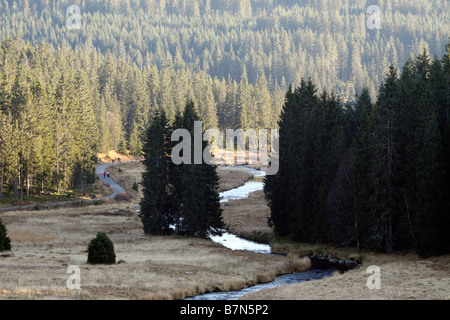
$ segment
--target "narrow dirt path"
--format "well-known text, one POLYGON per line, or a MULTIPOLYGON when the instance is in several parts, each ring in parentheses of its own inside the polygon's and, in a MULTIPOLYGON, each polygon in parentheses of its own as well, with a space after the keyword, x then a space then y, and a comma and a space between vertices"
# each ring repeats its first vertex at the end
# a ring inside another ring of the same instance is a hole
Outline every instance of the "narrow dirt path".
MULTIPOLYGON (((97 199, 94 201, 110 199, 114 199, 119 193, 126 193, 126 190, 118 184, 111 178, 104 177, 104 173, 110 166, 118 164, 106 163, 108 164, 103 164, 96 167, 96 173, 100 180, 105 182, 114 192, 114 193, 109 196, 97 199)), ((130 161, 120 162, 120 164, 138 162, 141 160, 133 160, 135 161, 130 161)))
MULTIPOLYGON (((111 166, 117 164, 108 163, 106 164, 101 164, 96 167, 96 173, 100 180, 104 182, 113 190, 113 194, 105 197, 93 199, 79 200, 68 201, 47 203, 28 205, 22 206, 17 206, 4 208, 0 208, 0 211, 10 211, 24 209, 28 209, 36 207, 36 205, 41 206, 51 206, 64 205, 76 203, 88 202, 92 202, 110 199, 114 199, 119 193, 126 193, 126 190, 119 185, 111 178, 104 177, 104 172, 111 166)), ((121 164, 126 163, 137 162, 141 160, 134 160, 132 161, 127 161, 121 162, 121 164)))

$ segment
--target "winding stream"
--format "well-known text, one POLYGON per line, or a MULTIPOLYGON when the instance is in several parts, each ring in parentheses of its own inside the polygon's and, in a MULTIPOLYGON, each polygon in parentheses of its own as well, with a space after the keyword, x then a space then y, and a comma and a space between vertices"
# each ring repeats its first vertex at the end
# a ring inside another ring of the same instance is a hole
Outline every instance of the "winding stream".
MULTIPOLYGON (((289 274, 277 277, 274 281, 245 288, 241 290, 228 292, 217 292, 200 295, 190 298, 185 300, 236 300, 248 293, 276 287, 287 284, 292 284, 321 279, 332 276, 335 269, 319 270, 311 269, 305 272, 289 274)), ((271 254, 271 247, 265 244, 261 244, 241 238, 226 231, 222 236, 211 236, 211 240, 224 246, 232 250, 247 250, 260 253, 271 254)), ((247 199, 250 193, 263 190, 263 182, 253 180, 246 183, 244 186, 220 193, 222 204, 231 200, 247 199)), ((255 177, 264 177, 265 172, 245 167, 255 177)))
POLYGON ((241 290, 228 292, 216 292, 200 295, 191 298, 187 298, 184 300, 237 300, 246 294, 276 287, 283 285, 299 283, 313 280, 317 280, 332 276, 334 269, 324 270, 314 270, 312 269, 301 273, 297 273, 289 274, 277 277, 274 281, 268 283, 255 285, 255 286, 245 288, 241 290))

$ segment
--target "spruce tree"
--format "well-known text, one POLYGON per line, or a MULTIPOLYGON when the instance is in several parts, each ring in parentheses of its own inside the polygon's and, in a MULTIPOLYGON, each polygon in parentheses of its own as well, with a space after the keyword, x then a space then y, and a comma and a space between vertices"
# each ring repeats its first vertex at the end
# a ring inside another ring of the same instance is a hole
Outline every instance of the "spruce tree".
POLYGON ((270 124, 272 115, 271 104, 271 99, 267 81, 265 74, 262 69, 259 74, 255 89, 255 97, 257 106, 258 116, 258 127, 264 129, 269 129, 270 124))
POLYGON ((99 232, 96 237, 97 238, 92 239, 88 246, 88 255, 87 264, 103 264, 110 265, 116 263, 116 256, 113 243, 107 235, 103 232, 99 232))
POLYGON ((6 251, 10 251, 11 249, 11 241, 9 237, 7 235, 7 230, 1 219, 0 220, 0 252, 6 251))
MULTIPOLYGON (((179 170, 180 175, 173 183, 177 185, 176 189, 180 191, 180 205, 179 209, 181 220, 181 229, 185 231, 187 236, 206 238, 210 235, 220 235, 224 227, 222 219, 222 210, 220 206, 220 199, 218 190, 219 182, 219 178, 216 169, 216 165, 202 161, 202 164, 181 164, 179 170)), ((194 104, 191 100, 186 105, 183 115, 182 122, 182 127, 190 132, 192 138, 194 136, 194 122, 200 120, 194 104)), ((192 144, 191 154, 194 155, 194 144, 192 144)), ((206 142, 202 142, 203 150, 207 146, 206 142)))
POLYGON ((170 140, 168 121, 164 111, 156 113, 147 131, 143 149, 145 171, 142 176, 143 197, 140 203, 141 207, 140 218, 143 224, 145 233, 155 235, 163 235, 164 233, 174 221, 172 214, 173 210, 172 206, 173 202, 170 192, 170 174, 171 164, 169 138, 170 140))
POLYGON ((6 73, 1 72, 0 75, 0 111, 5 112, 3 113, 10 112, 11 97, 10 86, 6 73))
POLYGON ((10 121, 10 117, 6 116, 0 109, 0 199, 4 198, 3 197, 3 185, 5 181, 9 178, 9 172, 11 169, 11 165, 10 161, 11 157, 11 143, 13 138, 12 133, 12 126, 10 121))
MULTIPOLYGON (((175 227, 175 234, 179 235, 180 234, 184 233, 181 224, 183 220, 181 207, 182 201, 182 193, 184 189, 184 185, 180 181, 180 177, 182 177, 184 166, 182 165, 175 165, 172 160, 169 164, 169 185, 173 210, 174 219, 175 227)), ((182 110, 176 112, 174 121, 170 127, 170 131, 173 132, 178 129, 184 128, 184 122, 182 110)), ((170 141, 170 148, 173 149, 179 142, 174 142, 170 141)))
MULTIPOLYGON (((418 104, 416 103, 420 94, 414 75, 414 60, 412 56, 403 66, 399 84, 399 111, 402 116, 398 128, 398 134, 399 138, 396 150, 399 155, 400 163, 400 171, 398 176, 403 180, 399 183, 403 186, 403 203, 404 203, 410 231, 412 227, 412 210, 414 206, 414 192, 416 177, 416 156, 418 153, 418 145, 416 142, 416 129, 421 126, 420 121, 418 104)), ((409 232, 412 238, 413 233, 409 232)))
POLYGON ((279 162, 280 166, 279 171, 276 175, 266 177, 264 187, 265 196, 271 211, 269 225, 273 226, 276 234, 280 236, 292 235, 298 241, 308 241, 313 238, 314 219, 313 214, 314 202, 316 201, 313 181, 314 177, 314 158, 316 147, 318 117, 316 88, 311 80, 302 79, 300 86, 293 91, 291 86, 287 93, 279 124, 280 131, 279 136, 279 162))
POLYGON ((373 186, 371 183, 371 176, 373 165, 374 143, 372 134, 373 130, 372 105, 361 102, 357 106, 359 115, 358 122, 359 124, 356 132, 356 136, 354 141, 355 157, 354 169, 355 173, 354 207, 355 213, 355 237, 358 248, 369 248, 370 228, 375 224, 375 220, 372 215, 373 211, 370 205, 370 199, 373 194, 373 186))
POLYGON ((423 138, 422 149, 419 155, 417 171, 417 189, 416 193, 417 205, 415 236, 416 242, 416 249, 419 254, 426 257, 432 255, 441 254, 445 252, 448 229, 448 218, 443 204, 445 193, 446 183, 443 178, 443 173, 440 156, 441 141, 436 116, 432 112, 427 122, 423 138))
POLYGON ((306 80, 302 79, 300 86, 295 90, 295 94, 297 106, 296 111, 296 115, 293 120, 293 134, 289 142, 294 146, 294 150, 292 160, 289 165, 295 173, 291 181, 290 191, 294 196, 292 199, 294 208, 290 222, 291 228, 291 232, 295 239, 299 241, 311 241, 314 237, 314 231, 313 227, 315 218, 313 215, 317 192, 316 188, 314 184, 316 169, 315 159, 319 145, 317 142, 319 135, 320 125, 319 121, 320 111, 318 106, 319 98, 316 94, 317 90, 315 85, 311 79, 306 80))
POLYGON ((266 177, 264 181, 264 192, 270 211, 269 226, 273 227, 276 234, 280 236, 287 236, 291 231, 290 227, 291 217, 295 203, 295 187, 291 185, 291 180, 298 172, 289 169, 295 159, 297 145, 292 143, 296 134, 295 130, 297 113, 297 106, 295 97, 291 86, 286 94, 285 103, 283 107, 279 124, 280 129, 279 134, 279 161, 280 167, 277 174, 266 177))
POLYGON ((249 92, 249 84, 245 68, 238 87, 237 102, 237 106, 235 120, 235 128, 240 129, 247 130, 249 126, 249 113, 248 115, 250 99, 249 92))
POLYGON ((371 179, 374 183, 374 194, 371 198, 372 202, 371 204, 375 211, 376 221, 371 237, 379 242, 374 245, 380 249, 383 248, 389 253, 394 250, 394 239, 393 226, 396 213, 394 204, 396 188, 394 179, 396 166, 397 156, 396 152, 397 142, 396 129, 399 124, 397 121, 398 117, 399 102, 398 95, 398 78, 396 68, 391 64, 385 83, 381 86, 377 104, 374 110, 375 121, 374 140, 374 168, 371 179))
POLYGON ((312 228, 312 237, 309 241, 327 243, 331 240, 331 235, 329 223, 329 214, 326 204, 331 185, 335 178, 339 168, 345 148, 344 116, 342 107, 340 102, 333 94, 329 95, 325 92, 321 96, 321 98, 311 115, 311 125, 317 128, 317 135, 314 139, 317 145, 314 155, 310 156, 314 158, 313 180, 315 200, 311 215, 314 217, 312 228))

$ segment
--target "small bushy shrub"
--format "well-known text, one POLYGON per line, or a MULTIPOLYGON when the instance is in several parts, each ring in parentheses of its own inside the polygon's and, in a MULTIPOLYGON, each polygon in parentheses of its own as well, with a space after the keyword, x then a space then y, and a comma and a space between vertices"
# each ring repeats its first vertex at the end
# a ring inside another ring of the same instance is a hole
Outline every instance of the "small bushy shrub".
POLYGON ((7 235, 7 230, 1 219, 0 220, 0 252, 6 251, 10 251, 11 249, 11 243, 10 239, 7 235))
POLYGON ((93 239, 88 246, 88 264, 116 264, 116 257, 114 249, 114 245, 107 235, 103 232, 99 232, 96 238, 93 239))
POLYGON ((138 192, 139 188, 139 186, 137 182, 134 182, 132 189, 137 192, 138 192))
POLYGON ((130 196, 126 193, 118 193, 120 194, 116 195, 115 200, 123 202, 131 202, 131 200, 130 196))

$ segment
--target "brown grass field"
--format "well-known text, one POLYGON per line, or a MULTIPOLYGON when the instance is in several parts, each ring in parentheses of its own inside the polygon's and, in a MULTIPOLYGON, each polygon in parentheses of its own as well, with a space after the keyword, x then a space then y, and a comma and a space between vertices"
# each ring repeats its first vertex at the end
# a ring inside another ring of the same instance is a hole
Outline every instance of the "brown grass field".
POLYGON ((240 299, 247 300, 367 300, 450 300, 450 257, 446 256, 437 258, 421 259, 412 253, 388 255, 384 254, 368 254, 360 267, 342 274, 336 272, 333 277, 320 280, 278 287, 246 295, 240 299), (367 286, 367 280, 372 275, 367 273, 368 267, 373 265, 380 266, 381 290, 369 290, 367 286))
POLYGON ((286 258, 240 251, 232 251, 208 240, 194 239, 179 237, 144 237, 134 204, 122 204, 118 203, 84 208, 69 208, 44 211, 28 211, 1 213, 1 217, 8 229, 8 234, 12 241, 12 251, 0 254, 0 299, 179 299, 196 294, 218 290, 224 291, 237 289, 260 282, 270 281, 277 275, 308 268, 308 262, 297 258, 286 258), (118 264, 111 266, 96 266, 87 264, 87 245, 98 231, 105 231, 114 243, 118 264), (81 290, 70 291, 66 287, 66 282, 69 276, 66 272, 69 265, 78 265, 81 270, 81 290))
MULTIPOLYGON (((35 211, 0 212, 0 218, 4 221, 12 242, 12 251, 0 253, 0 299, 179 299, 199 293, 234 290, 260 282, 270 281, 277 275, 309 268, 309 259, 301 260, 298 256, 312 253, 344 257, 361 257, 364 263, 357 269, 341 274, 337 273, 331 278, 275 288, 246 295, 241 299, 274 300, 320 299, 343 300, 366 299, 394 299, 417 300, 450 299, 450 256, 422 259, 411 253, 399 253, 391 255, 357 251, 351 248, 338 248, 322 245, 300 244, 273 238, 272 230, 266 225, 269 212, 262 192, 255 192, 246 200, 230 201, 229 205, 222 204, 224 221, 231 232, 250 238, 269 241, 274 252, 288 253, 288 257, 259 254, 243 251, 232 251, 210 241, 180 237, 148 237, 143 234, 137 211, 138 193, 134 194, 131 202, 123 203, 115 201, 102 203, 98 205, 35 211), (87 245, 98 231, 105 231, 114 243, 118 264, 111 266, 96 266, 87 264, 87 245), (67 269, 69 265, 78 265, 81 270, 81 290, 67 290, 66 283, 68 278, 67 269), (372 264, 381 268, 381 290, 369 290, 366 285, 369 275, 366 271, 372 264)), ((122 173, 111 170, 113 176, 130 191, 135 180, 139 181, 143 169, 140 163, 121 165, 122 173)), ((219 171, 221 179, 221 191, 239 186, 249 179, 247 172, 235 172, 222 167, 219 171)))
POLYGON ((223 214, 223 219, 228 231, 232 233, 251 240, 263 242, 268 242, 273 236, 273 230, 268 225, 268 219, 270 215, 270 210, 265 202, 263 191, 258 191, 250 194, 249 198, 244 200, 230 200, 228 204, 222 204, 223 214))
MULTIPOLYGON (((131 203, 107 202, 99 205, 57 208, 49 210, 1 212, 0 216, 7 228, 12 242, 12 251, 0 253, 0 299, 180 299, 200 293, 234 290, 258 283, 271 281, 278 275, 308 269, 310 259, 303 259, 293 256, 285 257, 271 256, 243 251, 233 251, 207 240, 178 237, 148 237, 144 235, 137 211, 138 194, 136 192, 131 203), (112 266, 87 265, 87 246, 100 230, 106 232, 113 242, 115 247, 117 264, 112 266), (71 274, 65 273, 70 265, 79 266, 81 271, 81 290, 68 290, 66 284, 67 280, 71 274)), ((221 189, 232 188, 242 184, 250 178, 246 171, 235 172, 220 169, 221 189)), ((139 178, 143 167, 137 163, 121 166, 123 173, 116 172, 119 182, 126 182, 127 190, 134 182, 130 177, 139 178)))
POLYGON ((107 153, 108 154, 102 153, 98 154, 99 162, 102 163, 111 163, 112 161, 112 159, 120 158, 122 162, 123 161, 126 161, 137 160, 140 158, 132 155, 127 155, 121 154, 113 150, 112 150, 107 153))

